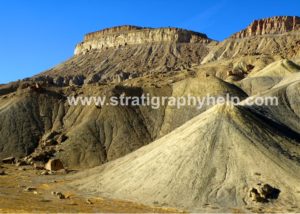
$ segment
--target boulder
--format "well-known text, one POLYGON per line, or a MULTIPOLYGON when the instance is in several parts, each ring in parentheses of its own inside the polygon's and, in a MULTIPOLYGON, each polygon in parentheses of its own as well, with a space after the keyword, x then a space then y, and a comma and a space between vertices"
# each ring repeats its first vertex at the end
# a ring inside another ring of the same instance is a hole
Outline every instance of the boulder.
POLYGON ((13 164, 15 160, 15 157, 11 157, 13 156, 2 159, 2 163, 11 164, 13 164))
POLYGON ((256 202, 265 203, 269 201, 262 197, 261 196, 256 188, 252 188, 249 193, 249 197, 253 200, 252 201, 256 202))
POLYGON ((77 75, 72 78, 71 79, 69 82, 69 85, 72 86, 72 85, 79 86, 83 85, 85 77, 82 75, 77 75))
POLYGON ((56 77, 55 77, 53 81, 54 84, 60 87, 64 86, 64 78, 60 76, 56 77))
POLYGON ((50 146, 49 148, 48 146, 46 150, 37 150, 32 154, 31 154, 33 162, 34 161, 39 161, 46 162, 52 157, 55 152, 55 149, 54 148, 50 146))
POLYGON ((23 160, 20 160, 20 159, 16 161, 16 165, 17 167, 27 165, 27 162, 23 160))
POLYGON ((69 85, 69 83, 71 79, 71 77, 70 76, 66 76, 65 78, 64 76, 63 85, 69 85))
POLYGON ((39 83, 33 83, 35 84, 31 84, 29 87, 30 91, 38 92, 42 92, 43 90, 43 88, 41 84, 39 83))
POLYGON ((261 203, 266 203, 270 201, 272 199, 277 199, 279 196, 280 190, 268 184, 264 184, 262 185, 260 184, 258 188, 251 188, 249 192, 249 196, 252 200, 253 201, 261 203))
POLYGON ((53 84, 53 78, 47 75, 46 76, 42 76, 36 77, 32 80, 35 82, 39 82, 47 85, 49 84, 53 84))
POLYGON ((50 159, 45 166, 45 170, 46 169, 50 171, 57 171, 63 169, 64 169, 63 163, 58 159, 50 159))
POLYGON ((264 184, 259 190, 260 191, 260 195, 265 198, 268 199, 277 199, 279 195, 280 191, 280 190, 268 184, 264 184))
POLYGON ((23 160, 27 163, 25 164, 32 165, 33 165, 33 159, 30 155, 23 158, 23 160))
POLYGON ((95 74, 91 76, 90 76, 86 79, 84 81, 85 84, 90 84, 95 83, 99 81, 100 81, 101 77, 99 74, 95 74))

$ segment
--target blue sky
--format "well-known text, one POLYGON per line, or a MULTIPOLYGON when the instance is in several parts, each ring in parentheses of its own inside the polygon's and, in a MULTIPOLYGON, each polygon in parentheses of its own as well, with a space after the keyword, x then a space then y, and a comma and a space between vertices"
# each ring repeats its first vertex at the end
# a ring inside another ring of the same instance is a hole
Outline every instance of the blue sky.
POLYGON ((222 40, 233 33, 242 29, 255 19, 279 15, 300 15, 300 0, 214 0, 206 1, 186 0, 182 1, 158 0, 145 1, 139 0, 108 0, 104 1, 96 0, 0 0, 0 84, 31 76, 52 67, 72 56, 75 45, 82 40, 84 34, 104 28, 119 25, 128 24, 152 27, 165 27, 169 26, 185 28, 205 33, 211 38, 218 40, 222 40))

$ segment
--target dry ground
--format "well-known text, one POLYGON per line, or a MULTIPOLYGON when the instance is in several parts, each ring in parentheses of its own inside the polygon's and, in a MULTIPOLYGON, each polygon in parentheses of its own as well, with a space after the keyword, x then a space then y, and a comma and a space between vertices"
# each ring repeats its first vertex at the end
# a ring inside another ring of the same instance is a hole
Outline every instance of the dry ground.
POLYGON ((52 213, 57 212, 64 213, 73 212, 98 212, 112 212, 116 213, 120 212, 131 213, 157 213, 178 212, 177 210, 173 209, 149 207, 141 204, 133 203, 128 201, 114 200, 99 197, 95 198, 88 198, 80 196, 73 192, 62 191, 68 199, 59 199, 50 193, 60 188, 67 181, 62 181, 58 175, 49 175, 45 176, 39 175, 39 170, 27 169, 26 171, 18 170, 18 167, 11 165, 1 165, 7 174, 0 176, 0 213, 21 213, 36 212, 41 213, 48 212, 52 213), (25 191, 26 186, 36 188, 35 192, 33 191, 29 192, 25 191), (92 203, 91 205, 88 201, 92 203))

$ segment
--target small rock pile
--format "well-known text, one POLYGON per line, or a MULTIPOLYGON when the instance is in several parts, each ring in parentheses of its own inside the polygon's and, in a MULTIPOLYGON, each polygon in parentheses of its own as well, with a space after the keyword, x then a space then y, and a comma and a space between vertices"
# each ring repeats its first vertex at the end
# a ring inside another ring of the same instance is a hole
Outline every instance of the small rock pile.
POLYGON ((249 192, 249 196, 252 200, 253 201, 261 203, 266 203, 273 199, 277 199, 279 197, 280 191, 280 190, 268 184, 260 184, 258 188, 251 188, 249 192))
POLYGON ((9 157, 2 159, 2 163, 7 164, 14 164, 22 170, 26 170, 26 166, 31 166, 37 170, 48 170, 42 172, 41 175, 53 174, 53 172, 57 172, 60 174, 66 174, 67 170, 64 167, 62 162, 58 159, 54 159, 55 153, 59 151, 59 145, 64 142, 67 138, 67 136, 63 134, 54 131, 45 135, 41 140, 38 146, 33 153, 23 158, 19 159, 15 157, 9 157))
POLYGON ((45 165, 48 161, 54 157, 55 153, 59 151, 59 145, 64 142, 67 138, 67 136, 61 133, 54 131, 45 135, 40 141, 39 145, 32 154, 29 155, 24 158, 23 159, 24 162, 29 165, 32 165, 35 169, 40 170, 45 169, 45 165))

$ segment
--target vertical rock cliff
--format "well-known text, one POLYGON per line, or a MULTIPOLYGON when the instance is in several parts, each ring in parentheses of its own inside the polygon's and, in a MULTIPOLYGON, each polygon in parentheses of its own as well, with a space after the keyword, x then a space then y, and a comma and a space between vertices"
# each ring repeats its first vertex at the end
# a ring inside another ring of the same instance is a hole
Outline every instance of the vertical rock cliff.
POLYGON ((210 39, 204 34, 177 28, 159 28, 155 29, 151 28, 145 28, 133 26, 122 26, 106 29, 92 33, 87 34, 84 39, 84 41, 77 45, 75 51, 75 55, 81 54, 91 50, 99 50, 108 48, 113 47, 117 48, 122 46, 131 45, 145 45, 149 43, 160 43, 164 42, 175 43, 209 43, 210 39))
POLYGON ((275 16, 275 17, 258 20, 256 20, 250 24, 247 28, 233 35, 232 38, 243 38, 251 36, 263 35, 270 34, 280 34, 292 31, 296 31, 300 30, 300 17, 294 16, 275 16))

